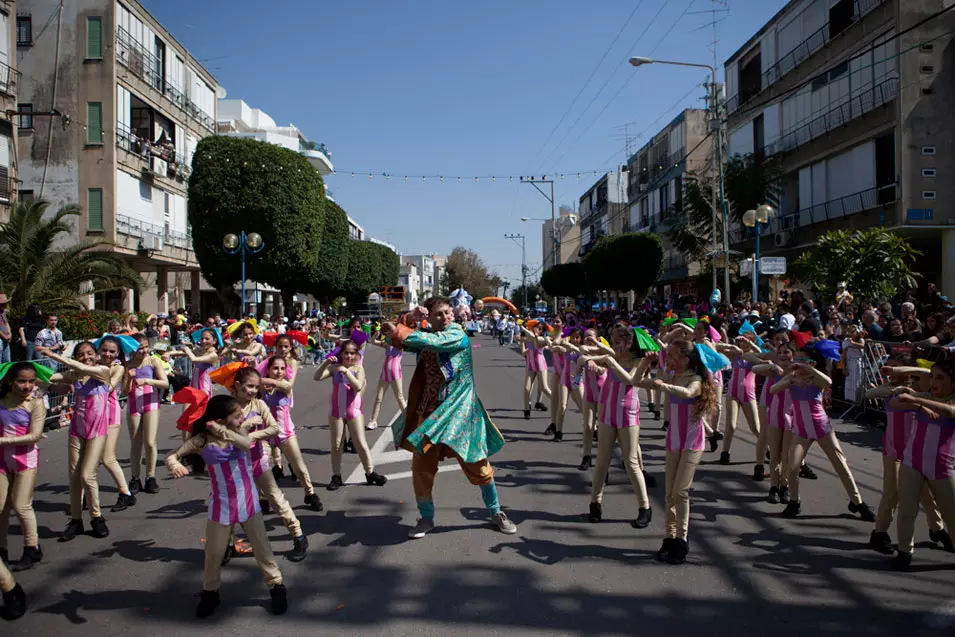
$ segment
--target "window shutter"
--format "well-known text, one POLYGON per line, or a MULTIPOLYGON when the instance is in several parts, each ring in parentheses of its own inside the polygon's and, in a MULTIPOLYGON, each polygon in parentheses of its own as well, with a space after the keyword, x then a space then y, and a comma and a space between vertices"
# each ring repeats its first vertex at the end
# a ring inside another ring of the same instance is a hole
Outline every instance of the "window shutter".
POLYGON ((88 134, 87 143, 94 144, 103 144, 102 117, 102 104, 98 102, 88 102, 87 129, 88 134))
POLYGON ((102 17, 87 17, 87 58, 102 58, 103 54, 102 31, 102 17))
POLYGON ((103 230, 103 194, 102 189, 88 189, 87 211, 88 215, 88 230, 103 230))

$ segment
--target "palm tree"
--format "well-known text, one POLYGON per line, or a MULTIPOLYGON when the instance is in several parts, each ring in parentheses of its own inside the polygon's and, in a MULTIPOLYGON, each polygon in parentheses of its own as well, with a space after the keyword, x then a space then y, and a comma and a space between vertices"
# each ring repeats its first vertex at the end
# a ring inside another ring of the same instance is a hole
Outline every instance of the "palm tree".
POLYGON ((80 215, 80 209, 74 205, 64 206, 51 217, 43 218, 50 203, 42 200, 18 203, 12 211, 9 222, 0 225, 0 287, 10 298, 10 312, 12 316, 22 316, 28 305, 36 304, 48 311, 84 308, 79 298, 81 294, 137 288, 144 283, 138 273, 124 262, 118 254, 107 250, 114 243, 101 239, 81 241, 67 247, 59 246, 61 236, 74 233, 69 219, 80 215))

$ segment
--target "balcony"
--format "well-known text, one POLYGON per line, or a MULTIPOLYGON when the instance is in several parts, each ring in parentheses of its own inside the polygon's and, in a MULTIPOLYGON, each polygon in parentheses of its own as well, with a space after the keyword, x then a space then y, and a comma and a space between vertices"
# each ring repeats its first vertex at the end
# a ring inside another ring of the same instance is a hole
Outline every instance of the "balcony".
MULTIPOLYGON (((776 62, 762 73, 760 89, 751 93, 742 91, 728 98, 726 102, 726 113, 731 114, 809 58, 831 41, 830 32, 831 23, 827 23, 811 34, 791 51, 781 56, 776 62)), ((850 21, 846 24, 841 25, 840 33, 860 20, 885 0, 853 0, 853 13, 850 21)))
POLYGON ((117 28, 116 37, 116 54, 118 61, 136 76, 164 95, 171 102, 181 109, 190 117, 211 132, 215 133, 215 123, 212 117, 204 112, 177 88, 173 86, 165 79, 160 60, 147 50, 138 42, 123 28, 117 28))
POLYGON ((189 233, 180 233, 161 226, 122 215, 116 215, 116 230, 118 234, 139 239, 141 246, 148 250, 164 250, 167 246, 183 250, 192 251, 192 239, 189 233))
POLYGON ((152 144, 148 139, 136 134, 136 132, 117 124, 116 129, 116 143, 118 147, 146 161, 149 165, 142 170, 149 175, 158 175, 184 182, 191 173, 191 169, 185 157, 175 151, 173 146, 152 144))
POLYGON ((677 280, 685 278, 689 276, 689 270, 685 255, 680 254, 676 254, 665 257, 663 265, 664 270, 661 279, 664 282, 677 280))
POLYGON ((327 175, 334 171, 333 165, 329 157, 330 154, 323 150, 324 146, 323 144, 320 149, 302 149, 301 154, 305 156, 315 169, 323 176, 327 175))
POLYGON ((21 80, 22 74, 6 64, 0 62, 0 93, 12 96, 16 96, 17 89, 21 80))

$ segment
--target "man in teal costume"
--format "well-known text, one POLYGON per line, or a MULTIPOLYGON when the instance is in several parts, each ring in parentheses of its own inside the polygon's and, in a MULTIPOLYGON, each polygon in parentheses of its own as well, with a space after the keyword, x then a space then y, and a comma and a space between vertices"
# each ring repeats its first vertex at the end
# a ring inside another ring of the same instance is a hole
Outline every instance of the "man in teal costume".
POLYGON ((404 315, 397 325, 389 323, 382 325, 382 333, 394 347, 418 354, 418 361, 410 386, 406 412, 392 424, 396 446, 413 452, 412 479, 420 518, 408 536, 413 539, 421 538, 434 528, 433 484, 440 462, 447 458, 456 458, 470 483, 480 486, 483 500, 496 527, 504 534, 516 534, 517 528, 501 509, 490 463, 487 458, 501 449, 504 443, 502 435, 491 421, 475 391, 471 345, 467 334, 454 320, 451 300, 445 297, 433 297, 412 312, 404 315))

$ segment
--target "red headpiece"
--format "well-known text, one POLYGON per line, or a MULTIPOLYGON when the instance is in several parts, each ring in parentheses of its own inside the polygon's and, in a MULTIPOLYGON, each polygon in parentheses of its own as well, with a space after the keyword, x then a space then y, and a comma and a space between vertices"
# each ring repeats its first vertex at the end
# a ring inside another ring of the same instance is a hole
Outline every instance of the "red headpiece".
POLYGON ((804 349, 809 342, 814 339, 814 335, 810 332, 797 332, 793 331, 792 334, 793 340, 796 345, 798 349, 804 349))
POLYGON ((187 405, 184 411, 177 421, 177 429, 189 432, 191 433, 195 422, 202 416, 205 411, 210 396, 207 393, 192 387, 184 387, 172 396, 172 402, 187 405))

